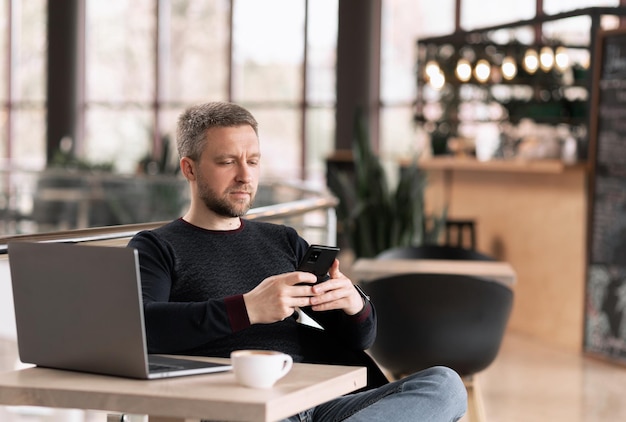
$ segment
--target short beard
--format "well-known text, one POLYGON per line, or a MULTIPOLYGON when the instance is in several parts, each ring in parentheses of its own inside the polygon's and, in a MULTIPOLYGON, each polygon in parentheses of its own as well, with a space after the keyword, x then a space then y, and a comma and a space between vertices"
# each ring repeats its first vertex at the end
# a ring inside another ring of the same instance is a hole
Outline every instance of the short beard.
POLYGON ((226 199, 226 196, 220 197, 217 192, 209 188, 203 184, 198 185, 198 191, 199 197, 203 202, 207 208, 219 215, 225 217, 242 217, 248 212, 252 205, 254 200, 254 193, 251 192, 249 202, 245 203, 234 204, 226 199))

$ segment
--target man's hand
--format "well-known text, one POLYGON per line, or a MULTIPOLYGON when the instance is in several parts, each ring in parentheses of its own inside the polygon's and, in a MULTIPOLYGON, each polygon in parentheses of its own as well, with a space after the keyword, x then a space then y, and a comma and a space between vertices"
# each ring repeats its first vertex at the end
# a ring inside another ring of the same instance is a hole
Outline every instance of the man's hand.
POLYGON ((310 273, 298 271, 269 277, 262 281, 259 285, 249 292, 243 295, 249 318, 251 324, 260 323, 271 323, 283 320, 292 315, 296 308, 310 306, 313 311, 322 311, 340 309, 350 316, 356 314, 364 308, 363 300, 349 279, 339 271, 339 262, 336 258, 329 271, 330 279, 324 282, 313 285, 316 281, 316 276, 310 273))
POLYGON ((259 285, 249 292, 243 295, 249 319, 251 324, 260 323, 271 323, 279 321, 291 316, 297 307, 303 307, 311 305, 311 297, 313 293, 311 285, 316 282, 316 276, 310 273, 298 271, 269 277, 262 281, 259 285), (305 285, 296 285, 301 283, 305 283, 305 285))
POLYGON ((351 281, 339 270, 339 262, 336 258, 329 272, 330 279, 324 282, 317 284, 312 287, 313 294, 310 298, 311 309, 315 311, 322 311, 336 309, 342 309, 346 314, 351 315, 356 314, 362 310, 364 306, 363 300, 351 281))

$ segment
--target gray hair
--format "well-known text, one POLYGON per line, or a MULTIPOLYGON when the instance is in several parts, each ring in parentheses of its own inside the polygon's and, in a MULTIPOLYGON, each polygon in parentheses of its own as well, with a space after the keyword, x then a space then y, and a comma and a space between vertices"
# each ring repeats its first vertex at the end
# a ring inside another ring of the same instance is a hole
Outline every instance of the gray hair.
POLYGON ((178 120, 177 133, 177 146, 179 157, 188 157, 195 161, 199 159, 202 153, 206 139, 206 133, 208 129, 216 127, 233 127, 243 125, 250 125, 258 136, 258 123, 249 111, 242 107, 236 104, 227 102, 211 102, 193 106, 186 109, 180 116, 178 120))

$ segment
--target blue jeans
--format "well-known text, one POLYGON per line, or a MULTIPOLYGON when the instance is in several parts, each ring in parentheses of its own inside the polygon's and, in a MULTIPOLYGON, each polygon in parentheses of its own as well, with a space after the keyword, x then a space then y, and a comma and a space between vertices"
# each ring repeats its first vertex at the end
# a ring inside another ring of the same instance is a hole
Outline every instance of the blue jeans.
POLYGON ((353 394, 346 395, 322 404, 284 420, 284 422, 336 422, 340 421, 353 422, 388 422, 423 421, 433 422, 440 421, 456 421, 462 417, 466 411, 467 405, 467 392, 461 379, 455 371, 445 367, 438 366, 427 369, 375 389, 353 394))

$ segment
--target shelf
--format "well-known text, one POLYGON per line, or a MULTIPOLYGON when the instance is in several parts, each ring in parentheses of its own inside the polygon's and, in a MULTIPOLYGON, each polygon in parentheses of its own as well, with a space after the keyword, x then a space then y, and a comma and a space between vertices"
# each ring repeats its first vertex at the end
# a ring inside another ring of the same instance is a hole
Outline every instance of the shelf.
MULTIPOLYGON (((426 130, 432 134, 437 130, 452 136, 472 136, 473 125, 486 117, 509 123, 514 128, 527 119, 538 125, 552 127, 555 132, 563 125, 568 127, 579 143, 579 157, 589 156, 588 146, 592 145, 588 137, 591 112, 591 77, 594 73, 595 41, 596 31, 609 28, 608 16, 619 18, 626 16, 626 7, 589 7, 552 15, 542 15, 530 20, 524 20, 466 31, 456 31, 449 35, 417 39, 418 50, 416 72, 417 89, 414 110, 415 121, 423 123, 426 130), (553 47, 566 47, 570 55, 570 67, 565 74, 553 68, 547 71, 539 69, 535 72, 524 71, 523 58, 529 48, 539 52, 543 46, 553 47), (480 82, 473 72, 461 79, 456 74, 457 65, 462 58, 475 72, 477 63, 484 59, 493 67, 499 67, 505 57, 510 58, 517 64, 517 73, 511 81, 506 80, 500 72, 492 72, 486 82, 480 82), (556 29, 569 19, 583 17, 590 22, 590 26, 581 26, 579 34, 572 38, 570 34, 564 32, 561 40, 557 30, 550 39, 548 34, 543 32, 542 24, 550 22, 556 29), (520 41, 520 28, 522 35, 529 25, 538 28, 532 40, 520 41), (427 71, 435 70, 434 76, 425 74, 429 63, 437 64, 427 71), (490 108, 495 101, 502 109, 490 108)), ((537 165, 522 165, 516 164, 511 171, 532 171, 537 165)), ((563 171, 547 166, 546 172, 563 171)), ((546 167, 544 162, 538 168, 546 167)))

